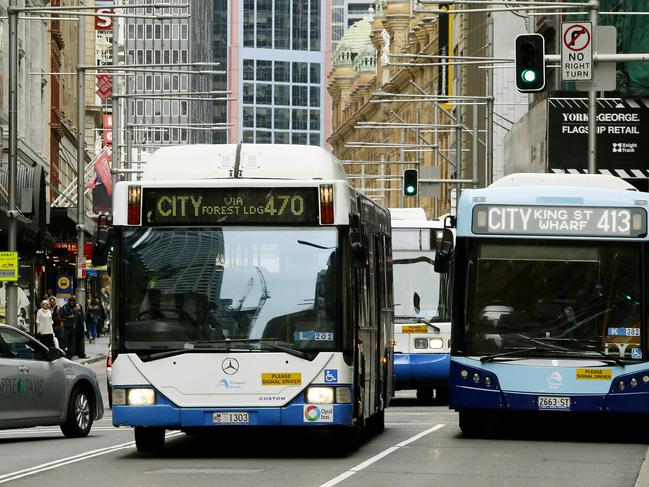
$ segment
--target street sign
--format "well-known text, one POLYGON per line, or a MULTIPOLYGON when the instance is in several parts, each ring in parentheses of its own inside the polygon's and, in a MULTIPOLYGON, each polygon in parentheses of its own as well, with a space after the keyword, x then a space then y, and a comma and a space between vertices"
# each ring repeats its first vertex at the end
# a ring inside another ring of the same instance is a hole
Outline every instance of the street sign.
POLYGON ((102 101, 106 101, 108 97, 112 95, 112 76, 107 74, 97 74, 97 80, 96 84, 97 88, 96 93, 102 100, 102 101))
POLYGON ((58 298, 67 297, 72 296, 73 284, 72 276, 68 275, 61 275, 57 277, 56 284, 56 294, 58 298))
POLYGON ((562 23, 561 62, 561 77, 563 81, 587 81, 592 79, 592 24, 589 22, 580 22, 578 23, 562 23))
POLYGON ((4 252, 0 252, 0 281, 18 281, 18 252, 12 251, 6 251, 4 252))

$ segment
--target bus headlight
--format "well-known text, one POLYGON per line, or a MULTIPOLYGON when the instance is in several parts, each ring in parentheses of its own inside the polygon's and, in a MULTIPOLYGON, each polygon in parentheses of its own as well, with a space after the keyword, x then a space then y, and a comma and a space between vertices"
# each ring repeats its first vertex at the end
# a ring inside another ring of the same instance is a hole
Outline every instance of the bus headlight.
POLYGON ((430 339, 430 348, 433 349, 442 349, 444 345, 443 340, 444 339, 438 338, 432 338, 434 339, 430 339))
POLYGON ((149 405, 155 404, 155 391, 150 388, 143 388, 139 389, 128 389, 128 404, 136 406, 149 405))
POLYGON ((428 347, 428 340, 424 338, 416 338, 414 342, 414 345, 415 349, 427 349, 428 347))
POLYGON ((334 388, 330 387, 309 387, 306 391, 306 403, 325 404, 330 404, 334 403, 334 388))

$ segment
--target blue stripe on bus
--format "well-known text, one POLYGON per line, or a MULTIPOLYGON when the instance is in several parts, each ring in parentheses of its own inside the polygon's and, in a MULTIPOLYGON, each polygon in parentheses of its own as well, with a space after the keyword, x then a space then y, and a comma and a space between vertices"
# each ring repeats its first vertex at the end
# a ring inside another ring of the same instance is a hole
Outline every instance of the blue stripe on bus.
POLYGON ((112 414, 114 426, 141 426, 173 428, 200 427, 219 427, 213 421, 213 412, 249 412, 249 423, 241 426, 307 426, 314 427, 341 426, 352 426, 353 408, 351 404, 315 405, 324 408, 333 407, 333 422, 312 422, 305 419, 303 394, 298 395, 287 406, 258 408, 244 407, 212 408, 178 407, 161 394, 156 391, 156 404, 148 406, 127 406, 113 405, 112 414))
POLYGON ((414 389, 424 387, 448 386, 449 376, 450 355, 447 353, 410 354, 394 353, 394 369, 396 381, 395 385, 396 389, 414 389))

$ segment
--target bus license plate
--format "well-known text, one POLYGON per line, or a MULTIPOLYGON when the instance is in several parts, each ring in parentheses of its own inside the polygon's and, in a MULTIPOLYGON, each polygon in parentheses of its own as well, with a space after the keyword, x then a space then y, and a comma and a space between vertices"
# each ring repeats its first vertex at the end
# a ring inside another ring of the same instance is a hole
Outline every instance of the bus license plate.
POLYGON ((538 409, 549 409, 566 410, 570 410, 570 397, 544 396, 538 396, 538 409))
POLYGON ((249 423, 249 412, 218 412, 213 414, 213 423, 218 424, 245 424, 249 423))

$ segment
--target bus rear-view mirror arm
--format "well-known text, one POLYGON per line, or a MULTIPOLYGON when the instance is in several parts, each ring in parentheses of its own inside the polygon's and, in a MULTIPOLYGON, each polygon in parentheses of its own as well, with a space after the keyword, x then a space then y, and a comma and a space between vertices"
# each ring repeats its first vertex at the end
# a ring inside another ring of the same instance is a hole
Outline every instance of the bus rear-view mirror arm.
POLYGON ((448 273, 450 261, 453 253, 453 232, 448 228, 444 228, 441 244, 435 254, 434 271, 440 273, 448 273))

